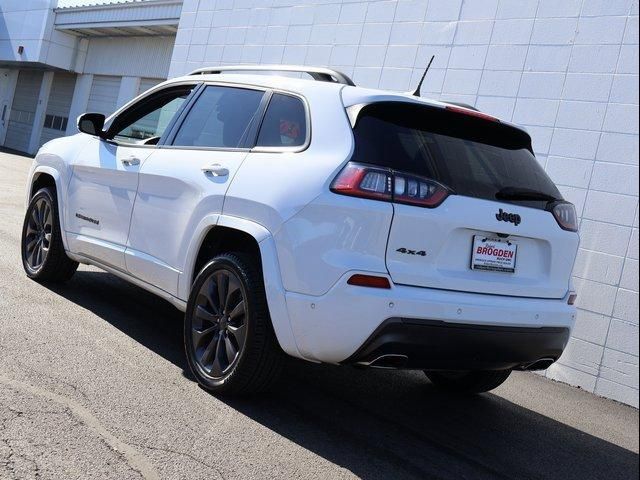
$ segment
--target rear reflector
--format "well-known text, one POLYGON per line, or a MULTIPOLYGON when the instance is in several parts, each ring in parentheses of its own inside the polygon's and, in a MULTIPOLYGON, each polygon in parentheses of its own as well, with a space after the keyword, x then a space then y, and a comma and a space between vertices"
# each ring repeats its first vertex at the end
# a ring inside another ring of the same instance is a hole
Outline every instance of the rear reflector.
POLYGON ((371 276, 372 275, 355 274, 349 278, 347 283, 350 285, 358 286, 375 288, 390 289, 391 287, 389 280, 385 277, 371 276))
POLYGON ((573 292, 570 292, 568 299, 568 305, 574 305, 577 299, 577 293, 573 292))

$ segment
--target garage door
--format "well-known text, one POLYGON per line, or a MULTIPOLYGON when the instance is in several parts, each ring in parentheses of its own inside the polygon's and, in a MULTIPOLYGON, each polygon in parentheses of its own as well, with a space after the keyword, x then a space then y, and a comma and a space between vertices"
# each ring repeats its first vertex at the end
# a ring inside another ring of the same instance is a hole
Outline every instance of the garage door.
POLYGON ((121 77, 115 76, 105 76, 97 75, 94 76, 87 107, 87 112, 97 113, 101 113, 107 116, 111 115, 116 109, 119 90, 120 89, 121 77))
POLYGON ((20 71, 18 77, 10 114, 6 137, 4 145, 9 148, 21 151, 27 151, 32 130, 37 103, 43 76, 43 72, 33 71, 20 71))
POLYGON ((67 126, 69 113, 75 85, 76 77, 75 75, 63 72, 56 72, 53 79, 42 132, 40 140, 41 145, 52 139, 64 136, 67 126))
POLYGON ((138 95, 142 94, 143 93, 149 89, 162 82, 164 80, 158 79, 142 78, 140 81, 140 87, 139 85, 138 95))

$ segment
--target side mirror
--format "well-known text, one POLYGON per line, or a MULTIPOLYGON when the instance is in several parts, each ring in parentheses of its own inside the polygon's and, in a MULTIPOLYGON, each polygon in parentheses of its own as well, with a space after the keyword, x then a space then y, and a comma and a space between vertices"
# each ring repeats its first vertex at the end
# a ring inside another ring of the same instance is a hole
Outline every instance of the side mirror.
POLYGON ((98 113, 86 113, 79 116, 77 120, 77 127, 80 132, 85 133, 91 135, 102 137, 103 135, 103 130, 105 119, 105 115, 98 113))

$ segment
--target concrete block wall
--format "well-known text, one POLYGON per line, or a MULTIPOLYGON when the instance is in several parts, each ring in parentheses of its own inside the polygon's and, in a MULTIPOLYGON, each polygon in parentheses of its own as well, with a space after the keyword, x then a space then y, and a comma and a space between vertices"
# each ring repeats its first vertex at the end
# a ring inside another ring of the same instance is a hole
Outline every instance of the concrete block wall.
POLYGON ((328 65, 344 71, 362 86, 407 90, 415 86, 431 54, 437 55, 423 89, 424 96, 468 102, 488 112, 523 125, 530 131, 538 159, 580 213, 582 242, 574 272, 580 310, 575 332, 562 359, 545 373, 549 376, 638 407, 638 390, 638 0, 385 0, 381 1, 287 0, 185 0, 169 73, 174 76, 205 65, 248 63, 284 63, 328 65))

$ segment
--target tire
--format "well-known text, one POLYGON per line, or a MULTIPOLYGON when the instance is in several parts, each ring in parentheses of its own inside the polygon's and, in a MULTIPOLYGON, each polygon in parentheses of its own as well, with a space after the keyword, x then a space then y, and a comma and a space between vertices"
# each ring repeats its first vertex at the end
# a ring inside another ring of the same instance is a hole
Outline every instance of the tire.
POLYGON ((228 253, 217 256, 201 270, 195 281, 188 301, 184 324, 184 342, 186 355, 190 369, 200 385, 215 394, 240 395, 265 391, 277 380, 282 367, 284 354, 277 342, 272 326, 268 310, 262 277, 254 261, 250 256, 240 253, 228 253))
POLYGON ((457 372, 426 371, 424 372, 431 382, 439 388, 452 392, 470 394, 487 392, 498 387, 509 377, 511 370, 502 370, 490 371, 479 371, 457 372))
POLYGON ((50 187, 39 189, 32 198, 28 206, 23 224, 21 240, 21 254, 23 267, 28 277, 38 281, 47 282, 63 282, 69 280, 73 275, 78 267, 78 263, 68 258, 64 249, 60 225, 56 192, 50 187))

